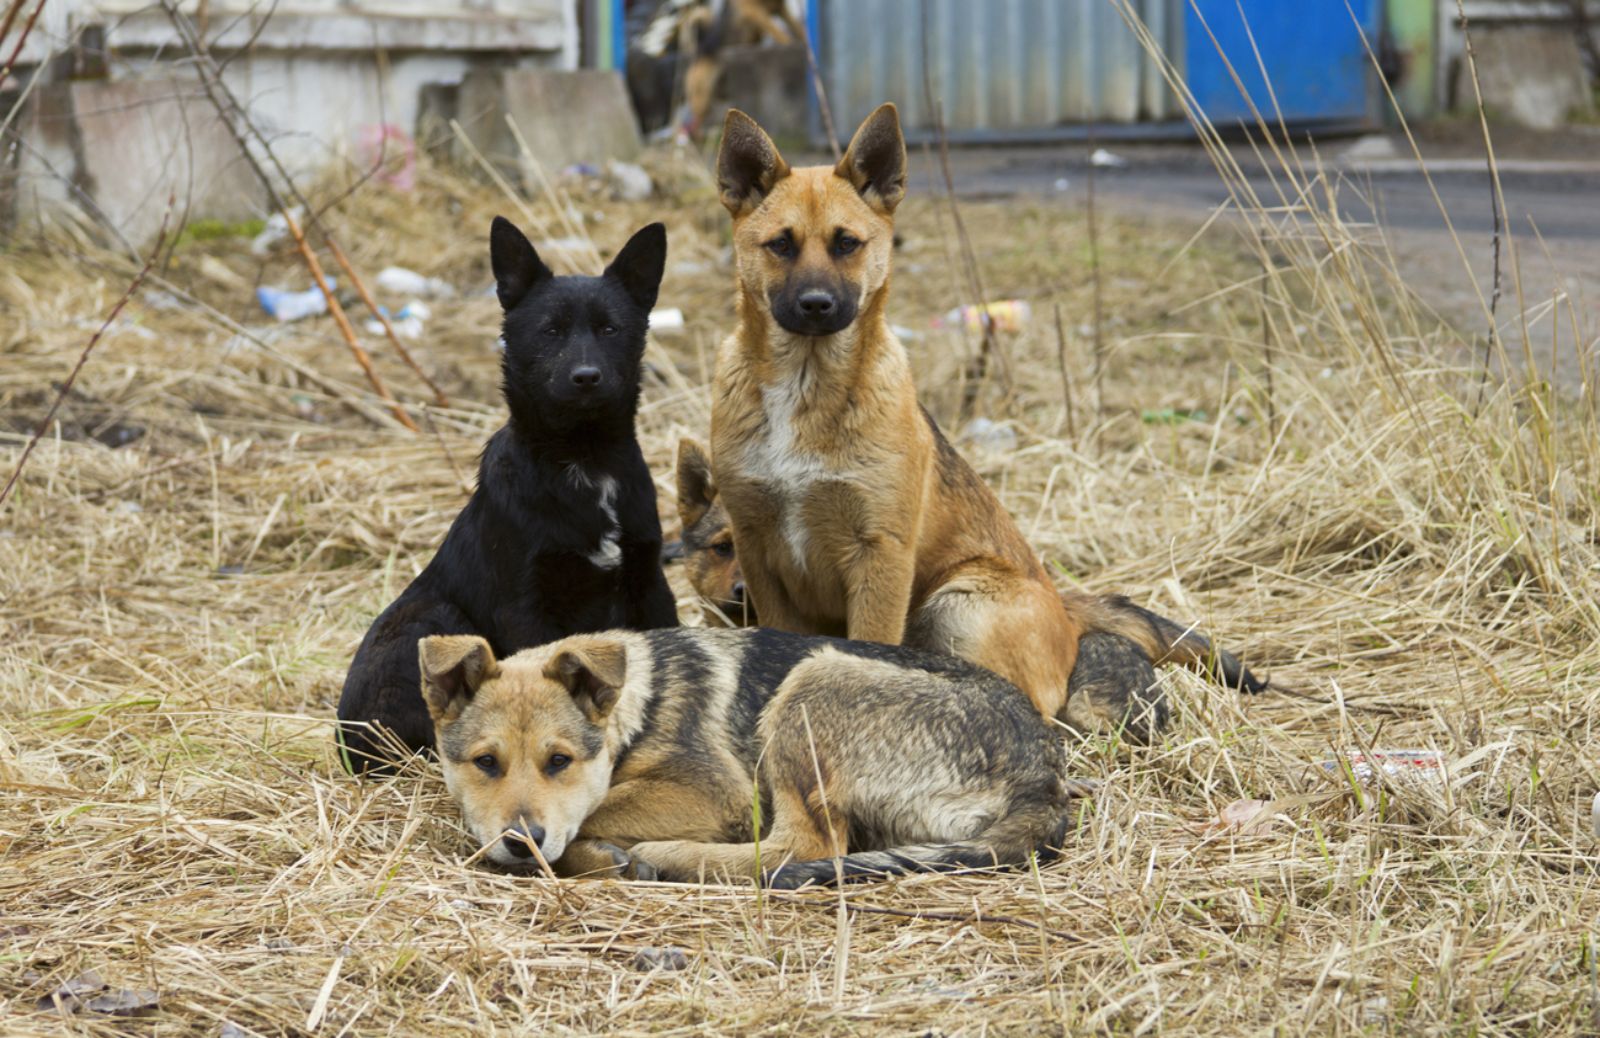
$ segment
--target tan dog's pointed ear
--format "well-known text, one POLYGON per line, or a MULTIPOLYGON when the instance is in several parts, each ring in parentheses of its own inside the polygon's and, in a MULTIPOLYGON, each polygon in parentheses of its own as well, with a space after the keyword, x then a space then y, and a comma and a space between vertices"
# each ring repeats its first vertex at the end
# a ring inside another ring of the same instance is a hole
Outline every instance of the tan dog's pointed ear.
POLYGON ((896 106, 892 103, 885 103, 868 116, 855 133, 846 152, 835 168, 835 174, 849 181, 868 204, 891 214, 906 194, 907 153, 896 106))
POLYGON ((727 114, 717 160, 717 176, 720 198, 725 208, 736 217, 755 209, 779 181, 790 174, 789 167, 770 138, 753 119, 738 109, 730 109, 727 114))
POLYGON ((677 506, 682 526, 686 530, 699 522, 710 508, 716 496, 716 490, 712 478, 709 455, 698 441, 686 437, 681 439, 678 447, 676 469, 677 506))
POLYGON ((431 636, 419 640, 419 668, 421 673, 423 696, 435 726, 456 718, 482 684, 498 675, 498 666, 488 641, 478 636, 431 636))
POLYGON ((616 704, 626 675, 626 648, 620 643, 583 639, 555 654, 542 670, 545 677, 558 682, 566 687, 590 721, 599 724, 616 704))

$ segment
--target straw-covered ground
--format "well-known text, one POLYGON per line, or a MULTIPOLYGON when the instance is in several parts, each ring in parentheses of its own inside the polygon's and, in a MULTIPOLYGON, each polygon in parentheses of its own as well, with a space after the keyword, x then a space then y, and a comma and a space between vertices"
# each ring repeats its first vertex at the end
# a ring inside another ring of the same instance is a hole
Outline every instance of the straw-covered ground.
MULTIPOLYGON (((756 890, 515 878, 476 864, 434 769, 363 785, 340 772, 329 727, 345 667, 368 622, 423 564, 470 490, 477 447, 501 419, 486 243, 489 216, 506 211, 541 239, 589 237, 605 255, 646 219, 665 218, 672 248, 661 303, 687 312, 685 331, 656 341, 639 429, 673 530, 671 455, 679 435, 705 434, 711 350, 732 321, 726 218, 691 163, 657 161, 666 197, 627 205, 572 184, 564 218, 548 192, 514 203, 494 189, 428 169, 412 195, 369 183, 328 217, 362 271, 398 263, 455 284, 414 348, 453 400, 439 408, 377 337, 363 337, 423 432, 403 431, 377 406, 327 317, 274 327, 253 306, 255 283, 308 284, 288 246, 258 259, 243 238, 190 233, 100 343, 0 515, 0 1009, 6 1034, 919 1033, 1281 1033, 1592 1034, 1600 1031, 1598 843, 1589 805, 1600 785, 1600 459, 1593 399, 1557 399, 1520 361, 1525 333, 1567 351, 1596 345, 1593 303, 1502 298, 1495 374, 1479 402, 1482 329, 1446 330, 1405 294, 1373 229, 1339 225, 1323 188, 1285 180, 1297 219, 1276 199, 1241 199, 1246 214, 1207 231, 1101 217, 1104 356, 1095 363, 1092 258, 1083 212, 1022 200, 968 204, 961 210, 988 297, 1029 299, 1033 317, 977 394, 975 414, 1011 424, 1017 447, 964 445, 1065 585, 1124 592, 1167 615, 1195 621, 1289 689, 1245 700, 1184 673, 1166 674, 1176 721, 1158 746, 1082 742, 1075 767, 1103 784, 1057 862, 1034 872, 915 878, 833 892, 762 896, 756 890), (1358 779, 1318 765, 1372 748, 1439 750, 1446 779, 1358 779), (1242 826, 1219 820, 1230 803, 1271 802, 1242 826)), ((0 255, 0 478, 138 265, 59 227, 0 255)), ((957 429, 971 341, 931 320, 973 294, 947 207, 917 196, 904 205, 891 317, 907 330, 929 408, 957 429)), ((593 262, 581 246, 554 261, 569 271, 593 262)), ((686 620, 697 614, 674 567, 686 620)))

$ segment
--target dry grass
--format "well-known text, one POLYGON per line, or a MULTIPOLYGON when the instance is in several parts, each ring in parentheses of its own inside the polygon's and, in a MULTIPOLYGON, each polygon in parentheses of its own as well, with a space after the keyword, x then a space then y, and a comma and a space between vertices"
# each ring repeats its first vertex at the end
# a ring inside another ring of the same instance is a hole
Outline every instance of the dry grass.
MULTIPOLYGON (((1499 386, 1475 417, 1474 344, 1429 318, 1404 292, 1373 229, 1340 225, 1315 182, 1293 219, 1264 203, 1186 246, 1193 229, 1109 220, 1101 232, 1111 353, 1103 419, 1092 410, 1082 216, 1044 202, 975 203, 966 215, 991 293, 1031 299, 1036 323, 1009 345, 1012 378, 979 394, 984 413, 1016 423, 1018 451, 974 457, 1065 583, 1123 591, 1167 614, 1195 619, 1297 692, 1242 701, 1180 672, 1166 675, 1178 718, 1161 746, 1084 743, 1077 768, 1105 782, 1059 861, 1035 873, 909 879, 835 895, 613 883, 557 884, 461 865, 471 848, 431 770, 365 786, 339 772, 328 726, 346 663, 369 620, 425 561, 467 493, 477 447, 500 418, 484 233, 490 213, 512 208, 493 192, 432 172, 412 198, 364 188, 336 220, 361 269, 399 263, 454 281, 467 295, 438 307, 419 351, 457 402, 408 435, 374 408, 326 319, 264 330, 248 296, 257 278, 306 283, 286 251, 259 262, 238 241, 185 246, 165 279, 222 314, 147 293, 103 343, 0 519, 0 1008, 6 1033, 423 1034, 570 1032, 1595 1034, 1599 1030, 1597 850, 1588 803, 1600 785, 1600 461, 1592 397, 1568 401, 1534 378, 1499 386), (1312 766, 1338 753, 1370 746, 1438 748, 1453 762, 1447 785, 1357 785, 1312 766), (37 1000, 87 970, 157 1006, 138 1017, 34 1009, 37 1000), (1065 311, 1079 429, 1068 437, 1051 310, 1065 311), (1206 827, 1227 803, 1269 798, 1280 818, 1239 832, 1206 827), (641 971, 640 950, 682 947, 685 969, 641 971), (1273 341, 1272 408, 1261 372, 1265 336, 1273 341), (93 440, 136 425, 140 435, 117 449, 93 440), (1204 419, 1145 422, 1162 412, 1205 411, 1204 419)), ((671 202, 630 207, 576 194, 584 230, 606 247, 664 211, 672 238, 663 302, 689 312, 687 335, 661 342, 639 427, 669 516, 672 444, 706 427, 708 358, 731 319, 723 218, 702 180, 680 174, 671 202)), ((0 258, 0 465, 7 472, 76 352, 125 284, 128 264, 65 233, 0 258)), ((953 421, 966 343, 928 323, 960 299, 938 203, 923 196, 904 206, 892 319, 925 334, 912 344, 929 406, 953 421)), ((1526 301, 1530 333, 1592 350, 1596 329, 1566 301, 1526 301)), ((427 394, 374 342, 386 378, 419 413, 427 394)), ((547 198, 527 205, 561 235, 547 198)))

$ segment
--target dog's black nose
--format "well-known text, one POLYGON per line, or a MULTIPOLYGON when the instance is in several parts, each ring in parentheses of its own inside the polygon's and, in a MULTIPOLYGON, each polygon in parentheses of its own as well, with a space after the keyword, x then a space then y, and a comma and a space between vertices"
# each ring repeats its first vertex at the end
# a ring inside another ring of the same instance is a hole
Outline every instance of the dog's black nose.
POLYGON ((731 601, 737 604, 743 604, 745 600, 746 590, 744 582, 735 582, 731 589, 731 601))
POLYGON ((801 312, 808 317, 817 317, 829 315, 836 308, 836 300, 832 294, 821 290, 811 290, 803 293, 797 298, 797 303, 801 312))
POLYGON ((516 857, 525 859, 533 856, 535 845, 541 844, 546 834, 542 827, 520 824, 510 828, 502 838, 502 842, 508 852, 516 857))
POLYGON ((573 384, 581 388, 593 388, 601 382, 601 372, 598 367, 586 365, 573 369, 571 376, 573 384))

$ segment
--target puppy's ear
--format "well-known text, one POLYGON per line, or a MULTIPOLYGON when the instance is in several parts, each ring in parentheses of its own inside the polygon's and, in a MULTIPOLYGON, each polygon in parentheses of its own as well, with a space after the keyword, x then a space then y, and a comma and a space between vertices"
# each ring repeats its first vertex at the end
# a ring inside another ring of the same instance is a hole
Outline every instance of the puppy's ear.
POLYGON ((498 666, 488 641, 476 636, 431 636, 419 640, 419 667, 422 678, 422 692, 431 717, 437 727, 455 719, 483 683, 498 675, 498 666))
POLYGON ((496 284, 496 291, 503 310, 509 313, 535 285, 553 276, 551 271, 540 259, 531 243, 517 227, 503 217, 495 216, 491 228, 491 262, 496 284))
POLYGON ((543 672, 545 677, 558 682, 566 688, 591 722, 599 724, 616 704, 626 675, 626 648, 620 643, 584 639, 556 653, 546 665, 543 672))
POLYGON ((647 312, 654 308, 665 265, 667 241, 664 225, 658 222, 648 225, 634 234, 605 270, 605 276, 619 282, 640 308, 647 312))
POLYGON ((681 439, 678 446, 676 470, 677 506, 682 526, 686 530, 700 521, 712 505, 717 493, 712 478, 709 455, 698 441, 687 437, 681 439))
POLYGON ((849 181, 868 204, 886 214, 892 213, 906 193, 907 154, 896 107, 893 103, 885 103, 875 110, 860 126, 852 139, 848 149, 835 168, 835 174, 849 181))
POLYGON ((767 134, 748 115, 736 109, 730 109, 727 114, 720 146, 717 165, 718 188, 722 204, 735 217, 754 210, 779 181, 790 174, 790 169, 767 134))

